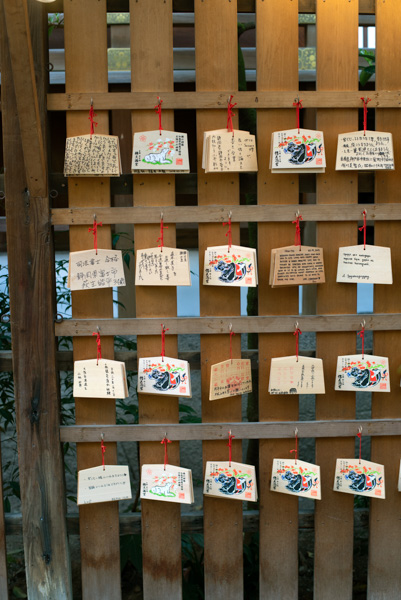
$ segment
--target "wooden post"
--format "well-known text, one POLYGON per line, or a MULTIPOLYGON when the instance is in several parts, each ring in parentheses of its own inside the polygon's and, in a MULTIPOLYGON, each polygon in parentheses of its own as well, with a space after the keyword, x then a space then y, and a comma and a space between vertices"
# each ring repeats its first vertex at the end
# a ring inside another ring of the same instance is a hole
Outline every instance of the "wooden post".
POLYGON ((7 34, 4 13, 5 4, 1 3, 2 108, 10 297, 10 304, 15 395, 24 545, 28 595, 31 600, 54 598, 61 600, 71 600, 72 596, 68 546, 66 529, 63 460, 59 437, 59 391, 56 367, 56 346, 54 332, 54 261, 47 192, 47 180, 43 172, 43 162, 38 158, 37 163, 23 153, 30 144, 42 149, 43 133, 39 124, 43 117, 36 115, 35 128, 19 127, 24 121, 24 108, 43 105, 44 87, 36 89, 28 85, 25 91, 20 89, 21 81, 35 81, 33 70, 36 65, 43 73, 46 67, 37 55, 33 56, 32 47, 41 47, 46 39, 47 31, 43 29, 42 6, 32 7, 32 33, 36 38, 33 45, 26 15, 27 6, 25 2, 14 6, 12 18, 7 20, 7 34), (10 58, 7 35, 16 35, 14 26, 19 28, 21 63, 17 54, 10 58), (16 89, 25 96, 17 102, 16 89))
MULTIPOLYGON (((290 440, 264 440, 260 442, 259 463, 260 511, 260 598, 267 600, 281 598, 298 599, 298 579, 295 575, 298 571, 298 503, 295 498, 269 491, 273 458, 290 457, 290 450, 293 446, 290 440), (288 577, 289 572, 294 574, 288 577)), ((298 86, 298 2, 289 0, 278 3, 257 0, 256 7, 257 48, 257 91, 278 90, 296 90, 298 86), (280 52, 281 58, 276 60, 280 52)), ((258 136, 258 204, 298 204, 298 174, 272 174, 269 169, 271 132, 296 127, 296 113, 290 102, 287 109, 258 110, 257 126, 258 136)), ((268 285, 271 249, 292 244, 296 232, 290 219, 288 223, 264 223, 258 225, 259 315, 270 314, 298 314, 298 287, 278 288, 273 289, 268 285)), ((259 334, 259 421, 286 420, 298 420, 298 396, 272 396, 267 393, 271 358, 295 354, 295 339, 292 333, 259 334)), ((296 212, 294 207, 293 219, 296 212)))
POLYGON ((6 537, 5 530, 4 510, 3 493, 2 465, 1 456, 1 443, 0 445, 0 597, 4 600, 8 600, 9 597, 8 592, 7 561, 6 537))
MULTIPOLYGON (((108 90, 107 37, 106 0, 70 0, 64 4, 66 79, 66 92, 103 92, 108 90)), ((120 565, 119 524, 118 502, 80 506, 80 524, 82 587, 84 600, 96 598, 107 600, 121 600, 120 565)), ((97 207, 110 206, 110 180, 106 178, 69 178, 69 207, 93 207, 94 214, 97 207)), ((100 318, 113 317, 112 290, 108 289, 78 291, 72 293, 72 317, 100 318)), ((115 422, 115 401, 106 399, 80 399, 75 400, 77 424, 102 424, 115 422)), ((77 448, 77 470, 98 466, 101 462, 100 437, 99 442, 91 444, 79 444, 77 448)), ((90 132, 89 115, 90 103, 86 110, 67 114, 67 136, 86 134, 90 132)), ((70 227, 70 252, 93 248, 93 237, 85 226, 70 227)), ((92 337, 74 338, 74 361, 96 357, 96 340, 92 337)), ((98 111, 94 105, 97 124, 96 133, 109 134, 108 111, 98 111)), ((112 336, 105 337, 100 329, 103 357, 112 359, 114 355, 114 341, 112 336)), ((110 226, 103 225, 98 231, 98 244, 100 248, 111 248, 110 226)), ((104 440, 107 448, 105 458, 107 464, 116 464, 116 445, 107 441, 107 435, 104 440)))
MULTIPOLYGON (((205 2, 195 0, 196 80, 197 91, 208 90, 221 90, 226 97, 235 92, 238 88, 237 45, 237 2, 205 2)), ((207 598, 243 598, 242 551, 242 502, 204 497, 205 594, 207 598)), ((203 206, 214 204, 217 198, 221 204, 239 204, 239 180, 237 174, 205 174, 201 166, 204 131, 225 128, 227 113, 224 105, 222 110, 197 111, 198 203, 203 206)), ((202 421, 209 422, 241 421, 241 397, 220 400, 216 402, 209 402, 210 369, 212 365, 229 357, 229 327, 226 335, 201 336, 202 421)), ((200 316, 210 315, 240 314, 240 291, 200 285, 200 316)), ((225 229, 219 224, 199 224, 199 248, 200 278, 202 282, 205 249, 209 246, 224 245, 227 241, 225 229)), ((213 442, 203 442, 203 456, 204 464, 209 460, 228 460, 227 441, 213 442)), ((233 460, 241 462, 241 441, 233 440, 233 460)), ((240 335, 233 338, 233 355, 240 358, 240 335)), ((239 225, 233 225, 233 244, 239 244, 239 225)), ((238 127, 238 115, 233 127, 238 127)))
MULTIPOLYGON (((138 2, 131 0, 131 52, 132 92, 153 90, 155 106, 159 95, 163 100, 163 91, 173 91, 173 51, 172 0, 161 3, 157 0, 138 2)), ((144 598, 148 600, 162 600, 166 598, 182 598, 180 504, 146 501, 142 502, 142 539, 144 598)), ((141 175, 134 175, 134 205, 152 206, 167 206, 175 204, 175 175, 141 175)), ((136 317, 160 317, 161 324, 164 316, 177 316, 176 287, 153 287, 139 286, 136 291, 136 317)), ((179 418, 178 399, 139 394, 139 419, 141 423, 177 423, 179 418)), ((134 226, 136 250, 157 246, 157 240, 160 235, 160 223, 151 225, 138 225, 134 226)), ((132 116, 132 133, 158 129, 158 115, 153 111, 133 111, 132 116)), ((161 336, 144 336, 137 338, 138 357, 159 356, 161 351, 161 336)), ((140 446, 140 463, 163 463, 163 449, 160 442, 143 442, 140 446)), ((177 356, 177 336, 166 334, 166 356, 177 356)), ((165 246, 175 247, 175 225, 164 221, 168 228, 164 234, 165 246)), ((179 445, 176 441, 168 446, 169 463, 179 465, 179 445)), ((174 116, 172 111, 162 110, 162 124, 164 129, 174 130, 174 116)), ((168 438, 168 426, 166 432, 168 438)))
MULTIPOLYGON (((343 438, 336 440, 316 440, 316 463, 321 467, 322 489, 322 500, 315 503, 315 597, 323 600, 350 599, 352 594, 353 526, 353 496, 334 492, 333 487, 336 457, 354 457, 354 438, 343 438)), ((358 0, 331 2, 317 1, 317 86, 319 90, 358 90, 358 0)), ((351 108, 337 111, 330 109, 318 109, 317 114, 317 128, 324 132, 327 165, 325 174, 317 175, 317 204, 337 203, 350 204, 358 202, 358 173, 334 171, 338 133, 357 130, 358 118, 357 111, 351 108)), ((317 314, 356 313, 356 285, 336 283, 338 247, 357 244, 357 222, 346 223, 318 223, 317 228, 317 246, 323 247, 326 278, 326 284, 317 286, 317 314)), ((325 395, 316 396, 316 420, 355 418, 355 394, 351 392, 334 392, 335 369, 338 355, 355 352, 356 333, 317 333, 316 356, 323 359, 326 389, 325 395)))
MULTIPOLYGON (((368 574, 368 600, 395 600, 400 596, 401 576, 399 565, 399 558, 401 550, 401 530, 400 525, 401 495, 397 488, 400 452, 400 437, 384 437, 372 440, 371 453, 372 460, 385 465, 386 501, 371 500, 370 509, 369 563, 368 574)), ((401 85, 401 75, 399 69, 401 54, 400 45, 396 41, 401 25, 400 5, 396 0, 376 1, 376 89, 399 90, 401 85)), ((374 307, 376 312, 401 312, 400 292, 401 288, 401 273, 400 222, 384 222, 375 224, 375 245, 391 247, 393 275, 393 285, 376 285, 374 291, 374 307)), ((377 355, 389 357, 389 365, 391 376, 391 392, 386 394, 374 393, 372 399, 372 418, 376 419, 385 417, 400 418, 401 412, 398 370, 400 363, 399 349, 400 345, 400 331, 388 331, 374 333, 374 351, 377 355)), ((401 116, 396 109, 376 109, 376 131, 391 132, 393 136, 395 159, 395 171, 377 172, 375 176, 375 203, 399 201, 401 154, 401 116)))

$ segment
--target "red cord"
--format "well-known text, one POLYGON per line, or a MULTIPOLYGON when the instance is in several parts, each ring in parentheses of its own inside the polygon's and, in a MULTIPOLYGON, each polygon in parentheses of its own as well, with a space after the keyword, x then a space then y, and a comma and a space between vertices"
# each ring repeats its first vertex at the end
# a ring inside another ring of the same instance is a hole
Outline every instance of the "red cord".
POLYGON ((364 223, 362 227, 358 228, 359 230, 364 232, 364 250, 366 250, 366 233, 367 229, 366 220, 366 211, 363 211, 363 215, 364 223))
POLYGON ((105 470, 105 456, 106 447, 102 438, 101 443, 102 461, 103 470, 105 470))
POLYGON ((93 228, 90 228, 89 227, 88 232, 92 232, 94 236, 94 248, 96 252, 96 256, 98 253, 98 231, 98 227, 101 227, 103 222, 97 223, 96 219, 94 219, 93 226, 93 228))
POLYGON ((222 225, 224 226, 228 226, 228 230, 226 234, 225 234, 228 239, 228 248, 229 252, 231 250, 232 242, 232 231, 231 222, 231 218, 230 216, 228 222, 223 222, 222 225))
POLYGON ((231 468, 232 456, 232 439, 236 436, 232 435, 231 434, 231 430, 229 433, 229 441, 227 445, 229 448, 229 465, 231 468))
POLYGON ((300 215, 298 216, 297 216, 295 221, 292 222, 293 225, 294 223, 296 227, 295 230, 295 236, 294 245, 300 247, 299 249, 301 250, 301 230, 299 222, 303 219, 301 215, 300 215))
POLYGON ((228 101, 227 110, 227 130, 230 132, 234 133, 233 125, 232 121, 232 117, 236 115, 232 112, 232 109, 238 104, 236 103, 232 104, 233 95, 231 95, 228 101))
POLYGON ((297 123, 298 134, 299 132, 300 134, 300 109, 303 108, 302 104, 302 100, 297 99, 293 104, 294 107, 296 107, 297 123))
POLYGON ((161 328, 161 333, 162 343, 161 354, 162 360, 164 363, 165 351, 165 332, 169 330, 168 328, 166 329, 162 323, 161 328))
POLYGON ((163 252, 164 242, 164 229, 168 229, 168 226, 164 226, 163 216, 162 218, 161 216, 160 227, 160 236, 157 240, 158 243, 160 240, 160 244, 157 246, 161 248, 161 252, 163 252))
POLYGON ((163 129, 162 126, 161 116, 162 110, 162 106, 163 100, 160 99, 160 97, 158 97, 158 103, 154 108, 156 112, 159 116, 159 128, 160 136, 163 129))
POLYGON ((97 364, 100 359, 102 359, 101 350, 101 346, 100 333, 98 332, 93 332, 92 335, 95 336, 96 336, 97 350, 97 364))
POLYGON ((297 464, 298 454, 298 436, 296 431, 295 433, 295 449, 290 450, 290 453, 295 453, 295 464, 297 464))
POLYGON ((90 120, 90 137, 91 135, 91 138, 94 133, 94 125, 97 126, 98 124, 98 123, 94 121, 94 117, 98 115, 95 113, 94 112, 94 108, 92 103, 90 107, 89 115, 88 119, 90 120))
POLYGON ((296 337, 296 360, 298 363, 299 353, 299 335, 303 334, 302 333, 302 331, 297 327, 293 335, 297 336, 296 337))
POLYGON ((363 102, 364 117, 363 118, 364 135, 366 136, 367 124, 367 111, 368 113, 367 105, 371 100, 370 98, 366 98, 366 100, 364 97, 360 98, 363 102))
POLYGON ((164 460, 164 470, 166 470, 166 466, 168 462, 168 457, 167 444, 172 442, 166 437, 164 437, 160 443, 165 445, 164 460))

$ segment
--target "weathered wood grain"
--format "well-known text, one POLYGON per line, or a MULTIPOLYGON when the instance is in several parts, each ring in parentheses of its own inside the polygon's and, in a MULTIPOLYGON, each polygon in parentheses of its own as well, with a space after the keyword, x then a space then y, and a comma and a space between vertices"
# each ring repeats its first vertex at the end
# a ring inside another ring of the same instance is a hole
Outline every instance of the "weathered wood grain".
MULTIPOLYGON (((4 504, 3 499, 3 476, 2 472, 1 449, 1 444, 0 447, 0 597, 4 600, 8 600, 9 597, 8 592, 7 561, 6 533, 5 524, 4 504)), ((1 16, 0 18, 0 24, 1 22, 1 16)))
MULTIPOLYGON (((72 600, 72 591, 65 515, 66 511, 63 478, 63 458, 59 441, 59 394, 56 370, 53 318, 55 311, 53 291, 53 255, 52 240, 49 229, 49 204, 42 176, 40 159, 36 165, 31 165, 30 176, 37 179, 36 198, 28 196, 24 162, 24 150, 19 127, 18 106, 16 99, 4 20, 3 3, 0 3, 2 76, 2 111, 6 201, 8 256, 15 403, 19 462, 19 472, 23 518, 24 548, 28 596, 33 600, 38 600, 44 597, 72 600)), ((32 6, 32 37, 39 48, 44 44, 46 33, 42 28, 41 11, 32 6)), ((28 79, 33 75, 26 71, 27 66, 22 60, 20 78, 23 72, 28 79)), ((35 55, 36 66, 44 72, 44 65, 39 56, 35 55)), ((43 95, 45 90, 41 85, 36 92, 43 95)), ((20 23, 23 16, 19 12, 15 17, 20 23)))

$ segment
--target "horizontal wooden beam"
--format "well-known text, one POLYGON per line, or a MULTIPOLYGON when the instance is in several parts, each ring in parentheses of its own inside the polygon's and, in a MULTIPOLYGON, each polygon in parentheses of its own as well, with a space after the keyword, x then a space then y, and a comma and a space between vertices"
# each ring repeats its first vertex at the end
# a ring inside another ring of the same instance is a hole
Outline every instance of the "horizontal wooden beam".
POLYGON ((316 438, 349 437, 356 436, 361 426, 363 436, 396 436, 401 435, 401 419, 383 419, 379 420, 366 420, 275 422, 216 423, 175 424, 139 425, 104 425, 66 426, 60 427, 60 442, 99 442, 103 433, 104 440, 112 442, 159 441, 166 436, 173 441, 198 440, 222 440, 227 439, 229 430, 238 439, 273 439, 294 438, 294 428, 298 428, 298 438, 316 438))
MULTIPOLYGON (((283 316, 249 316, 205 317, 170 317, 162 319, 165 326, 169 328, 169 335, 186 334, 228 334, 230 330, 230 324, 236 333, 262 333, 293 332, 297 321, 301 330, 307 332, 323 332, 356 331, 361 328, 361 322, 365 320, 365 329, 376 331, 401 330, 401 314, 393 314, 326 315, 306 316, 301 315, 283 316)), ((91 336, 98 326, 102 335, 160 335, 161 318, 154 318, 128 319, 121 318, 117 319, 67 319, 55 324, 55 336, 91 336)))
MULTIPOLYGON (((227 97, 232 93, 238 109, 245 108, 287 108, 293 111, 294 98, 301 96, 303 108, 362 108, 359 91, 306 91, 300 92, 296 90, 288 92, 280 91, 270 91, 264 92, 227 90, 218 92, 162 92, 163 109, 227 109, 227 97)), ((156 95, 151 92, 119 92, 113 93, 107 92, 99 93, 50 93, 47 97, 47 106, 49 111, 80 110, 88 110, 92 97, 96 110, 132 110, 153 109, 156 95)), ((368 93, 371 98, 368 109, 379 108, 399 108, 401 104, 401 91, 373 91, 368 93)))
MULTIPOLYGON (((358 221, 363 219, 362 214, 365 210, 368 221, 396 221, 401 220, 401 204, 361 204, 344 206, 340 204, 334 205, 271 205, 199 206, 143 207, 139 206, 131 207, 90 208, 72 208, 52 209, 51 218, 52 225, 88 225, 93 223, 94 213, 99 221, 105 224, 120 224, 159 223, 161 212, 165 223, 198 223, 221 222, 226 221, 230 211, 232 222, 281 222, 292 221, 298 210, 304 221, 358 221)), ((357 186, 357 174, 350 174, 351 180, 354 176, 357 186)))

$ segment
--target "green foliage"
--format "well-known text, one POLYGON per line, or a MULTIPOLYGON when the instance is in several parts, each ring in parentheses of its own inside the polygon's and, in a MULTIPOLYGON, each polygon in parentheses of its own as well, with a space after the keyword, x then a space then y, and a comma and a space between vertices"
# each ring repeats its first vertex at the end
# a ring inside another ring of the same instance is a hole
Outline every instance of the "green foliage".
POLYGON ((53 30, 56 28, 64 27, 64 14, 62 13, 49 13, 48 16, 48 35, 50 36, 53 30))
POLYGON ((361 86, 365 86, 369 80, 375 73, 375 53, 373 50, 359 49, 359 57, 364 58, 368 64, 368 66, 362 68, 360 76, 360 82, 361 86))

